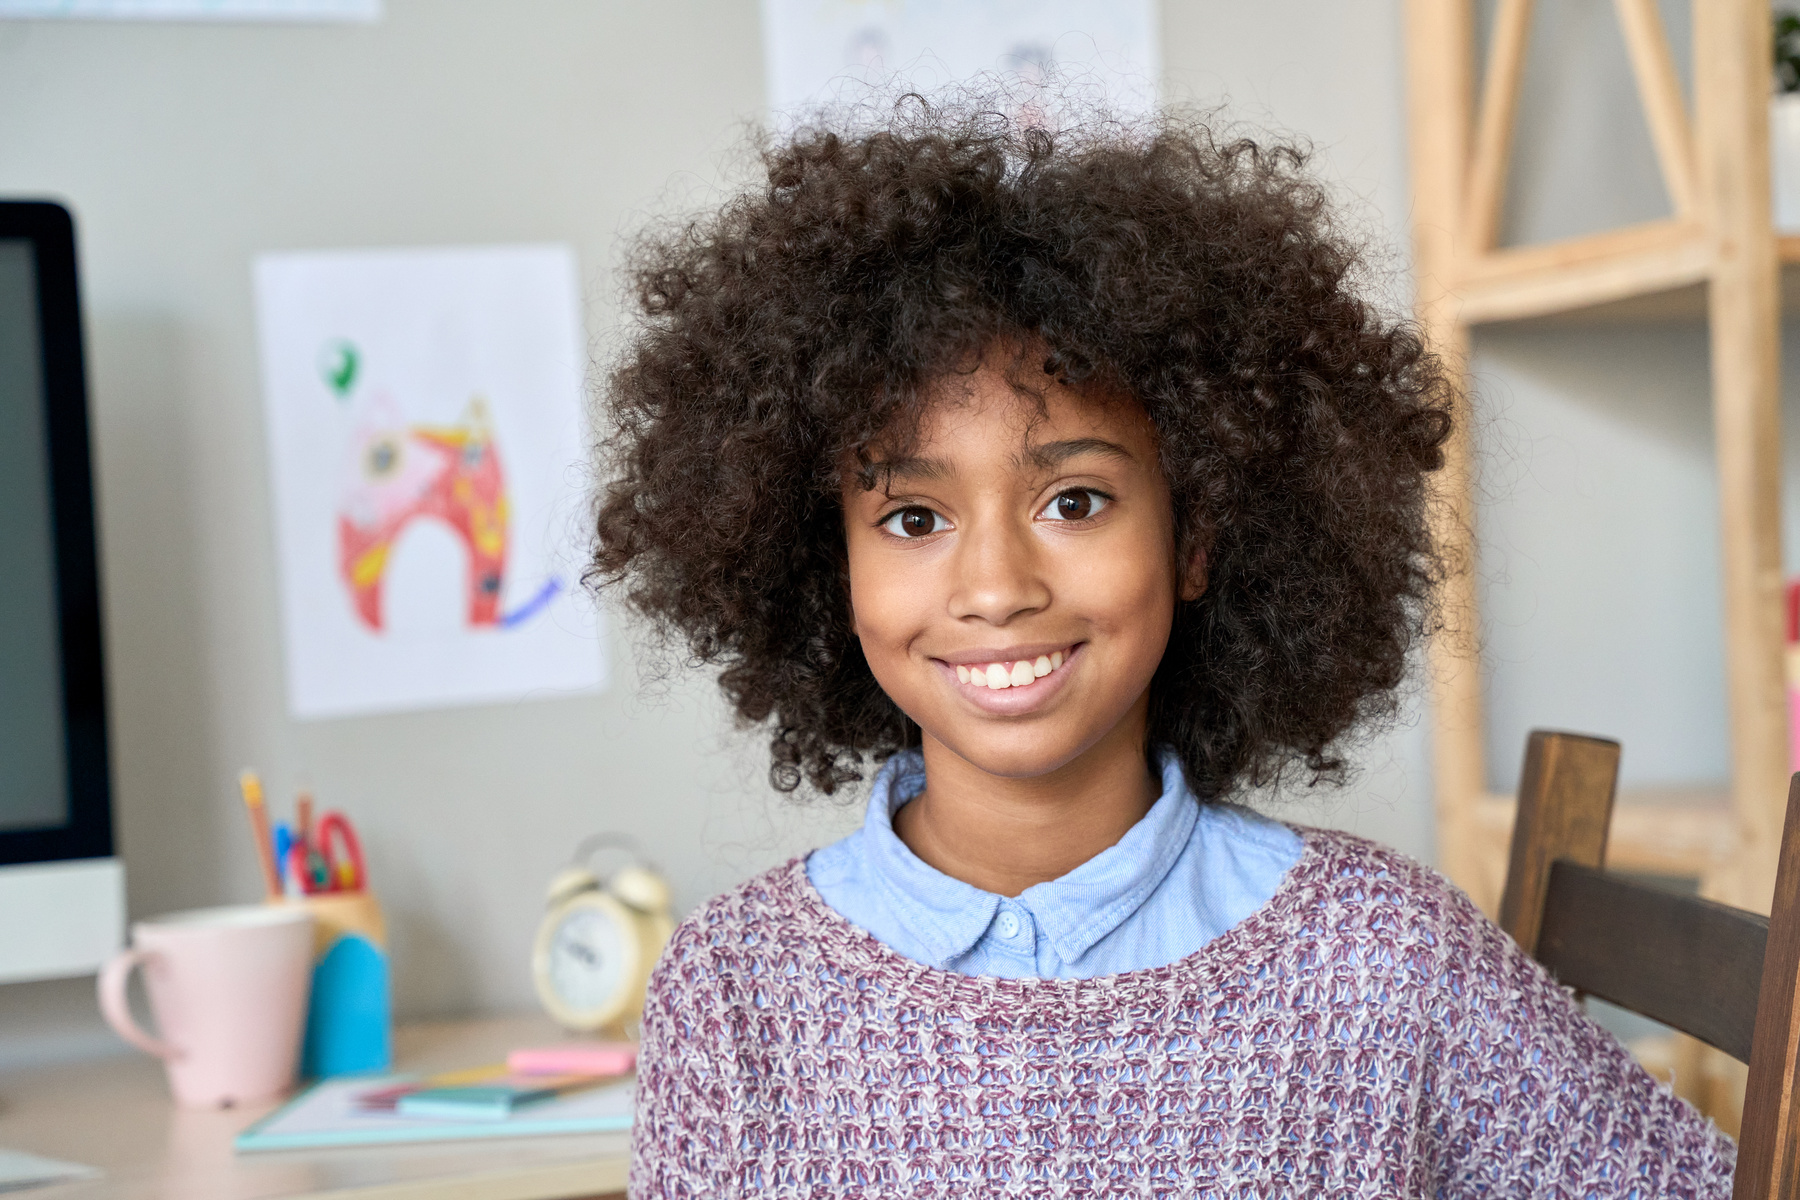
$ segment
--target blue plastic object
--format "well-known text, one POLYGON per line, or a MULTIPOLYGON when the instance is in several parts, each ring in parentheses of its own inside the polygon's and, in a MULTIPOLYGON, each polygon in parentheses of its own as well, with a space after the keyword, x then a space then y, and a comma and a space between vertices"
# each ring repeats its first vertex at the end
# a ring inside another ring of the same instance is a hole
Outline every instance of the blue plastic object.
POLYGON ((386 1070, 392 1063, 389 965, 385 953, 367 939, 353 932, 340 937, 315 966, 302 1057, 302 1075, 321 1079, 346 1074, 386 1070))

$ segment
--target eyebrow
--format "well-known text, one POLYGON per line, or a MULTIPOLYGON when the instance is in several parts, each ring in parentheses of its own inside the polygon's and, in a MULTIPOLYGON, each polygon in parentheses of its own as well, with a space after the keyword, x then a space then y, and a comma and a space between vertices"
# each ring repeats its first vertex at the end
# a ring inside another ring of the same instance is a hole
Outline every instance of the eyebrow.
MULTIPOLYGON (((1050 442, 1028 447, 1015 459, 1044 470, 1053 470, 1073 458, 1088 454, 1098 454, 1109 458, 1136 461, 1130 451, 1120 444, 1099 438, 1088 437, 1050 442)), ((880 485, 877 480, 918 479, 935 481, 949 478, 956 473, 950 462, 942 458, 922 456, 904 456, 870 463, 861 472, 865 486, 869 491, 880 485)))
POLYGON ((1095 454, 1127 461, 1134 461, 1134 456, 1122 445, 1100 438, 1088 437, 1051 442, 1027 447, 1025 457, 1031 464, 1043 469, 1053 469, 1062 465, 1070 459, 1089 454, 1095 454))
POLYGON ((954 469, 947 459, 918 456, 904 456, 869 463, 860 472, 866 490, 873 490, 878 486, 887 486, 895 478, 935 480, 947 479, 954 474, 954 469))

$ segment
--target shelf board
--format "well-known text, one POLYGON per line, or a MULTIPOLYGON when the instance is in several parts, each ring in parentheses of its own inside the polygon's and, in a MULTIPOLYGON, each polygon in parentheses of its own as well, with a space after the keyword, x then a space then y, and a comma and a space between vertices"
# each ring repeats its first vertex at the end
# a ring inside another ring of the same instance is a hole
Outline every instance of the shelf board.
MULTIPOLYGON (((1616 869, 1696 879, 1729 865, 1737 844, 1738 833, 1729 793, 1719 788, 1653 788, 1621 789, 1614 810, 1607 851, 1607 865, 1616 869)), ((1512 796, 1487 795, 1477 804, 1477 820, 1490 844, 1508 845, 1516 804, 1512 796)))
MULTIPOLYGON (((1698 881, 1730 868, 1737 854, 1738 827, 1728 791, 1720 787, 1621 788, 1615 803, 1607 850, 1606 866, 1623 871, 1698 881)), ((1511 795, 1485 794, 1472 804, 1469 836, 1478 850, 1468 864, 1475 873, 1457 881, 1489 917, 1497 915, 1507 871, 1516 800, 1511 795)))
MULTIPOLYGON (((1671 221, 1658 221, 1609 233, 1538 246, 1502 249, 1469 270, 1459 292, 1465 299, 1466 320, 1477 327, 1537 328, 1704 322, 1706 315, 1706 280, 1709 251, 1698 232, 1671 221)), ((1800 315, 1800 234, 1777 236, 1783 310, 1800 315)))

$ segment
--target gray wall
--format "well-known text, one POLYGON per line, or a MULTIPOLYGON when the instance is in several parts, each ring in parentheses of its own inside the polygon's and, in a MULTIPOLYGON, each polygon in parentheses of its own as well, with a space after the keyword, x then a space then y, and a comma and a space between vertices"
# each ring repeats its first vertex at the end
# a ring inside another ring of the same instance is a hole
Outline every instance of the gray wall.
MULTIPOLYGON (((601 697, 301 724, 285 716, 263 431, 252 336, 249 258, 265 249, 556 240, 579 247, 597 357, 607 352, 621 239, 648 214, 706 200, 735 171, 728 151, 762 103, 755 0, 598 5, 584 0, 392 0, 382 24, 329 27, 0 22, 0 194, 64 196, 80 218, 91 351, 121 838, 134 913, 255 896, 258 885, 230 780, 252 763, 283 793, 300 777, 357 817, 394 931, 399 1006, 411 1015, 529 1007, 525 957, 544 881, 582 834, 605 827, 634 832, 670 873, 683 908, 761 867, 838 835, 858 818, 851 806, 799 808, 767 792, 760 737, 732 732, 707 680, 679 674, 643 692, 632 630, 614 622, 615 685, 601 697)), ((1703 337, 1692 331, 1500 334, 1480 339, 1485 553, 1496 784, 1508 782, 1524 728, 1547 721, 1624 736, 1628 776, 1671 783, 1722 778, 1726 764, 1703 337)), ((1166 91, 1311 140, 1353 223, 1377 239, 1377 281, 1404 305, 1408 208, 1398 0, 1329 5, 1295 0, 1165 0, 1166 91)), ((1365 769, 1347 791, 1277 801, 1286 816, 1351 826, 1426 858, 1432 852, 1425 733, 1414 694, 1399 725, 1361 748, 1365 769)), ((0 1063, 108 1049, 83 981, 0 988, 0 1063)), ((1632 143, 1585 132, 1571 153, 1590 178, 1627 191, 1617 207, 1655 205, 1632 143)), ((1610 68, 1575 77, 1576 103, 1617 85, 1610 68)), ((1568 205, 1532 194, 1537 208, 1567 219, 1568 205)))
MULTIPOLYGON (((1489 704, 1490 782, 1499 791, 1516 786, 1523 735, 1534 724, 1593 730, 1622 738, 1624 786, 1721 786, 1729 775, 1717 504, 1706 331, 1698 324, 1588 328, 1539 325, 1481 330, 1475 339, 1476 433, 1482 452, 1480 536, 1489 704)), ((1518 244, 1570 236, 1669 215, 1670 209, 1632 84, 1626 51, 1608 3, 1582 2, 1541 6, 1534 28, 1502 240, 1518 244)), ((1799 452, 1795 350, 1791 326, 1784 351, 1788 474, 1799 452)), ((1688 89, 1689 5, 1665 1, 1661 6, 1688 89)), ((1796 561, 1800 493, 1788 487, 1785 498, 1786 559, 1796 561)))

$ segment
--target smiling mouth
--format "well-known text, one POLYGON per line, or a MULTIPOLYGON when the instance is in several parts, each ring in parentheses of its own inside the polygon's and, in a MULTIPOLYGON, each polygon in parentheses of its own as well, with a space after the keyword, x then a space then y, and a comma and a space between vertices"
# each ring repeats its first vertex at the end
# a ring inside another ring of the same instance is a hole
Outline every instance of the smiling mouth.
POLYGON ((1028 687, 1062 668, 1069 655, 1068 650, 1058 650, 1046 655, 1041 655, 1033 659, 1021 659, 980 664, 957 664, 955 668, 960 682, 995 690, 1028 687))

